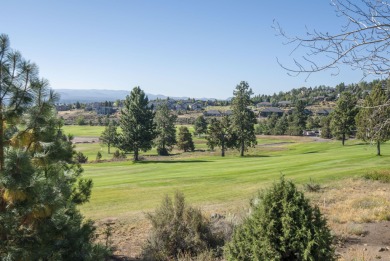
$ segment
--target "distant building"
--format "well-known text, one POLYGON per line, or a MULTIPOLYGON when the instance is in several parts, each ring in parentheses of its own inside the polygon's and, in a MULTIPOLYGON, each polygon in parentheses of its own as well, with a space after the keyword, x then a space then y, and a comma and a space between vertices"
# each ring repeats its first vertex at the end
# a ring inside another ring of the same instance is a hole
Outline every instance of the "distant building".
POLYGON ((315 112, 315 114, 319 116, 327 116, 334 110, 330 109, 321 109, 315 112))
POLYGON ((269 108, 265 108, 259 112, 259 116, 262 117, 267 117, 272 115, 273 114, 277 114, 278 116, 282 116, 284 113, 284 111, 277 107, 267 107, 269 108))
POLYGON ((204 116, 208 116, 221 117, 223 115, 220 111, 216 110, 208 110, 204 112, 204 116))
POLYGON ((116 110, 112 107, 105 106, 101 106, 96 108, 95 109, 96 113, 100 115, 110 115, 116 112, 116 110))
POLYGON ((261 102, 256 105, 258 108, 261 107, 271 107, 272 105, 272 103, 270 102, 261 102))
POLYGON ((292 104, 292 102, 290 101, 279 101, 278 104, 278 106, 285 107, 291 106, 292 104))

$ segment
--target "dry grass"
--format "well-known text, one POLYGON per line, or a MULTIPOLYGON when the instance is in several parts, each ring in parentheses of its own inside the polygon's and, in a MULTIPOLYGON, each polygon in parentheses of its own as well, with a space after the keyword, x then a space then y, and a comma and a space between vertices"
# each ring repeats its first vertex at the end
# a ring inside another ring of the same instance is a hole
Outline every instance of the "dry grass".
POLYGON ((320 206, 322 213, 326 215, 330 224, 347 224, 348 222, 361 223, 382 221, 386 221, 390 220, 390 189, 388 184, 366 180, 360 179, 347 179, 329 186, 319 193, 308 193, 309 196, 315 204, 320 206))

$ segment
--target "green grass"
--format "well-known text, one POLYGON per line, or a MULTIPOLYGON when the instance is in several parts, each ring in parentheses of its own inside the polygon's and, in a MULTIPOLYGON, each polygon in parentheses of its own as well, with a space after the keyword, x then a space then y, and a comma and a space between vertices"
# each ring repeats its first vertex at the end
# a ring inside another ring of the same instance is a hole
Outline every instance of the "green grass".
POLYGON ((105 126, 93 126, 85 125, 81 126, 77 125, 65 125, 63 128, 64 132, 68 134, 72 134, 73 136, 84 137, 99 137, 104 130, 105 128, 105 126))
POLYGON ((242 205, 260 189, 277 180, 282 173, 288 178, 300 184, 307 183, 311 179, 317 183, 323 183, 348 177, 361 176, 366 173, 378 169, 385 169, 390 167, 390 145, 386 144, 382 146, 383 156, 379 157, 375 156, 375 148, 355 141, 348 141, 346 146, 341 146, 340 142, 320 142, 300 141, 293 138, 264 137, 258 138, 259 144, 255 149, 249 149, 246 157, 240 158, 236 151, 229 151, 227 157, 223 158, 209 152, 185 153, 161 159, 135 163, 130 161, 120 162, 111 162, 83 165, 85 172, 85 178, 93 178, 94 186, 91 201, 83 206, 82 211, 87 217, 98 219, 110 216, 123 217, 146 211, 152 210, 158 205, 165 194, 170 194, 179 189, 184 192, 188 201, 201 206, 220 206, 228 208, 234 205, 242 205))
MULTIPOLYGON (((108 154, 107 146, 103 144, 97 143, 79 143, 75 145, 77 150, 83 152, 84 155, 87 156, 89 161, 95 160, 97 152, 101 152, 102 156, 102 160, 112 160, 112 153, 114 153, 116 149, 115 147, 111 147, 110 154, 108 154)), ((85 125, 81 126, 77 125, 67 125, 63 127, 65 134, 71 134, 76 137, 99 137, 106 127, 103 126, 91 126, 85 125)), ((196 150, 207 150, 208 148, 204 137, 192 136, 195 144, 196 150)), ((154 147, 153 149, 144 153, 141 152, 142 155, 155 155, 158 153, 154 147)), ((177 125, 177 133, 180 126, 187 126, 192 134, 194 130, 192 125, 177 125)), ((128 158, 132 158, 132 154, 128 154, 128 158)))

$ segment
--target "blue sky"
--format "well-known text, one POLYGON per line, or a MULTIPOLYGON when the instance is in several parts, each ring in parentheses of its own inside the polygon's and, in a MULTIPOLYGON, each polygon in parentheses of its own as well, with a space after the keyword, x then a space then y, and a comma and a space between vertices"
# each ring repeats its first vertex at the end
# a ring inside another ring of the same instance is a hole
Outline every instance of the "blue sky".
POLYGON ((231 97, 236 85, 243 80, 247 81, 255 94, 270 94, 304 86, 328 85, 333 86, 341 82, 349 83, 358 82, 363 78, 361 72, 343 68, 337 77, 333 77, 329 71, 311 75, 307 81, 305 75, 291 77, 277 64, 276 57, 285 64, 292 64, 291 45, 285 46, 272 27, 274 18, 280 23, 286 32, 292 35, 303 35, 306 31, 306 27, 323 31, 336 31, 344 21, 336 16, 329 0, 314 1, 310 0, 288 1, 234 1, 226 0, 204 1, 180 1, 82 0, 42 0, 38 1, 24 0, 3 1, 0 19, 0 33, 9 34, 12 48, 21 51, 24 57, 38 64, 41 77, 47 78, 54 89, 103 89, 130 90, 135 86, 139 86, 147 93, 177 96, 225 98, 231 97))

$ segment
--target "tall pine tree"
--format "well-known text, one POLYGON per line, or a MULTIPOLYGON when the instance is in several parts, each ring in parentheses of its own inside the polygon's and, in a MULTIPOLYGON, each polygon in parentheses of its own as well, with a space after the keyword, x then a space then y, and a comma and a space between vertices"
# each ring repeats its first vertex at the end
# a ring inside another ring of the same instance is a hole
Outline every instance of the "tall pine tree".
POLYGON ((250 147, 254 147, 257 143, 254 128, 254 126, 257 122, 254 112, 247 107, 251 105, 251 101, 250 97, 253 93, 249 86, 247 82, 243 81, 238 85, 236 86, 236 90, 233 92, 234 96, 232 103, 233 114, 232 115, 232 123, 235 134, 236 132, 238 143, 237 141, 237 146, 240 151, 240 156, 244 156, 244 152, 250 147))
POLYGON ((344 147, 346 137, 352 134, 356 127, 355 118, 358 111, 356 106, 357 100, 356 96, 349 92, 343 92, 337 102, 335 110, 331 113, 331 129, 333 137, 338 137, 342 139, 342 144, 344 147))
POLYGON ((100 139, 102 143, 107 145, 108 147, 108 154, 110 154, 110 147, 114 145, 116 145, 118 137, 117 128, 113 123, 111 120, 107 126, 106 126, 104 130, 101 134, 100 139))
MULTIPOLYGON (((9 47, 8 38, 2 34, 0 38, 1 76, 1 86, 9 88, 4 97, 8 97, 8 102, 3 104, 2 113, 3 128, 2 135, 3 164, 0 173, 0 260, 76 260, 103 259, 101 249, 92 243, 94 236, 94 228, 91 221, 84 222, 77 206, 88 201, 91 193, 92 181, 81 178, 82 168, 72 161, 73 147, 70 138, 64 135, 61 129, 62 125, 61 121, 57 119, 54 109, 54 103, 57 99, 56 94, 49 89, 48 82, 35 76, 24 80, 26 87, 21 89, 10 83, 11 78, 7 67, 10 63, 3 64, 4 54, 8 53, 10 57, 17 57, 10 54, 18 53, 2 47, 9 47)), ((22 57, 18 57, 19 61, 23 61, 22 57)))
POLYGON ((157 147, 157 151, 159 155, 169 155, 169 153, 177 142, 176 139, 176 131, 175 122, 178 116, 171 114, 169 109, 166 103, 164 103, 157 108, 156 114, 154 119, 156 124, 157 135, 154 141, 155 146, 157 147))
POLYGON ((134 152, 134 161, 139 161, 139 151, 146 151, 151 149, 153 144, 153 140, 156 136, 156 127, 154 121, 154 113, 150 107, 148 107, 148 99, 143 91, 138 87, 134 87, 130 94, 126 98, 124 102, 124 106, 122 110, 119 123, 123 133, 119 136, 118 147, 124 151, 129 152, 134 152))
POLYGON ((234 132, 231 124, 231 120, 229 116, 223 116, 221 120, 215 119, 211 119, 211 121, 208 129, 206 138, 208 147, 212 149, 216 146, 221 148, 221 156, 224 157, 225 155, 225 151, 229 148, 235 148, 237 141, 237 136, 234 132))

